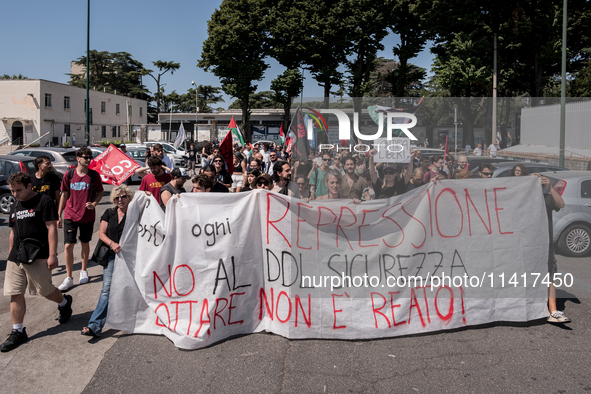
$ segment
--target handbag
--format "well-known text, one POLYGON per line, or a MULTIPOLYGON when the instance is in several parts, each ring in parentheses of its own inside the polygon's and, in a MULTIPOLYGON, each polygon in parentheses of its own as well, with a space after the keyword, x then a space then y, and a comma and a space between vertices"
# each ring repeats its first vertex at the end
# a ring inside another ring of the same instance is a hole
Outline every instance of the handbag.
MULTIPOLYGON (((26 238, 21 240, 16 254, 16 260, 24 264, 32 264, 37 257, 41 250, 45 244, 38 240, 34 238, 26 238)), ((17 220, 15 219, 14 227, 16 228, 17 235, 19 239, 21 239, 19 230, 17 220)))
POLYGON ((108 265, 110 254, 110 249, 109 247, 105 245, 103 241, 99 239, 99 241, 96 246, 93 254, 92 259, 100 265, 104 267, 108 265))

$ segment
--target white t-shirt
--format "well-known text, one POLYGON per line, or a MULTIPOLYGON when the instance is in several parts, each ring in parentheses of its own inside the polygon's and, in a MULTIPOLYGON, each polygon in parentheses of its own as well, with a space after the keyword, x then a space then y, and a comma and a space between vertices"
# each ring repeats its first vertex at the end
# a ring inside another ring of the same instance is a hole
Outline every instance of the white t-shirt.
POLYGON ((497 156, 497 152, 498 148, 493 144, 491 144, 488 149, 489 149, 490 155, 491 157, 495 157, 497 156))
POLYGON ((481 149, 477 147, 477 148, 474 149, 474 153, 476 156, 480 156, 482 155, 482 151, 481 149))

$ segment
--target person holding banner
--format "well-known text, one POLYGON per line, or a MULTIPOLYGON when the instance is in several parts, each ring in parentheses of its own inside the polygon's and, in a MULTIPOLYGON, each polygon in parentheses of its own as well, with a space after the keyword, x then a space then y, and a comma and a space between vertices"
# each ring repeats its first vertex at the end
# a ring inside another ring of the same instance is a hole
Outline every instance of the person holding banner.
POLYGON ((187 192, 183 187, 189 176, 185 168, 174 168, 171 173, 172 180, 166 184, 161 188, 160 193, 160 205, 164 212, 166 211, 166 206, 169 200, 173 195, 176 195, 187 192))
POLYGON ((129 203, 133 199, 134 193, 127 185, 119 185, 112 190, 110 199, 113 207, 105 211, 101 218, 99 233, 100 240, 110 249, 109 253, 108 262, 103 271, 103 283, 102 288, 97 305, 91 317, 87 326, 82 329, 81 334, 95 337, 99 337, 106 320, 108 308, 110 290, 116 254, 121 252, 122 248, 119 243, 125 224, 126 214, 129 203))

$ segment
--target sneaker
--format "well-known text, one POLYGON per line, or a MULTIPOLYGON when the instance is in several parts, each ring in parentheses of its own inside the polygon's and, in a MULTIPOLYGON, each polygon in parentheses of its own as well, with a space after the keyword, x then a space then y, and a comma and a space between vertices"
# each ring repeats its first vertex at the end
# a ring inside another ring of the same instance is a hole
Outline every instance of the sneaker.
POLYGON ((553 311, 547 319, 548 322, 563 323, 567 323, 572 321, 567 317, 566 317, 564 313, 560 311, 553 311))
POLYGON ((85 284, 89 282, 88 273, 87 271, 82 271, 81 269, 80 273, 80 277, 79 284, 85 284))
POLYGON ((69 277, 66 277, 62 283, 58 288, 61 291, 65 291, 69 289, 74 286, 73 279, 69 277))
POLYGON ((65 306, 61 307, 58 306, 59 313, 59 317, 58 319, 60 324, 65 324, 70 318, 72 314, 72 296, 68 295, 63 296, 67 300, 67 304, 65 306))
POLYGON ((13 329, 7 340, 0 345, 0 352, 8 352, 16 348, 22 344, 28 342, 28 337, 24 327, 22 332, 13 329))

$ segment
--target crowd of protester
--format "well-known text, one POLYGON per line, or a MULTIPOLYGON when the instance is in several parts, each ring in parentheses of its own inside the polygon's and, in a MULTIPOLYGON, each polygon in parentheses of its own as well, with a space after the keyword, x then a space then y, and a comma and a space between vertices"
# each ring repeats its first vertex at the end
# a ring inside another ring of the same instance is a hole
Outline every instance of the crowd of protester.
MULTIPOLYGON (((158 143, 147 152, 146 166, 135 171, 142 179, 139 190, 153 196, 164 210, 171 198, 187 192, 184 186, 188 179, 192 182, 191 192, 220 193, 248 193, 258 188, 308 201, 317 200, 347 199, 357 204, 374 199, 384 199, 403 194, 428 183, 454 179, 491 178, 494 171, 492 164, 483 162, 474 173, 469 169, 467 155, 461 153, 456 159, 452 156, 423 156, 420 148, 410 150, 410 163, 390 163, 376 162, 376 149, 361 154, 346 150, 317 152, 312 148, 309 155, 295 160, 281 147, 266 143, 243 147, 235 146, 229 164, 220 154, 219 146, 208 143, 202 150, 203 164, 200 170, 191 162, 188 171, 183 168, 175 168, 158 143)), ((82 246, 80 284, 88 283, 87 265, 90 257, 89 243, 92 237, 96 206, 104 196, 100 175, 88 167, 92 159, 92 150, 83 147, 76 152, 77 166, 66 173, 61 182, 52 174, 50 157, 42 156, 33 161, 38 171, 34 174, 18 172, 9 176, 8 183, 15 200, 10 215, 10 247, 5 278, 4 294, 11 297, 10 306, 13 329, 8 339, 0 345, 0 351, 7 352, 26 342, 28 338, 23 323, 26 308, 24 294, 28 286, 31 295, 40 295, 58 304, 60 325, 66 323, 72 314, 72 296, 61 294, 73 286, 73 249, 78 235, 82 246), (64 227, 66 278, 57 288, 52 284, 51 271, 57 267, 57 228, 64 227), (31 246, 31 239, 36 240, 37 249, 31 246), (27 247, 36 253, 23 252, 27 247)), ((110 286, 115 257, 125 246, 119 244, 128 206, 135 194, 126 184, 112 190, 110 197, 113 206, 101 216, 99 234, 100 241, 92 258, 104 262, 103 286, 97 306, 88 323, 80 332, 84 335, 99 337, 107 315, 110 286)), ((564 202, 545 176, 530 174, 540 177, 548 215, 550 239, 552 235, 552 212, 564 208, 564 202)), ((562 323, 571 321, 556 308, 555 289, 551 286, 549 296, 550 321, 562 323)), ((556 261, 551 238, 548 265, 550 275, 556 272, 556 261)), ((529 176, 526 166, 516 165, 511 171, 511 176, 529 176)), ((195 158, 198 151, 191 145, 195 158)))

